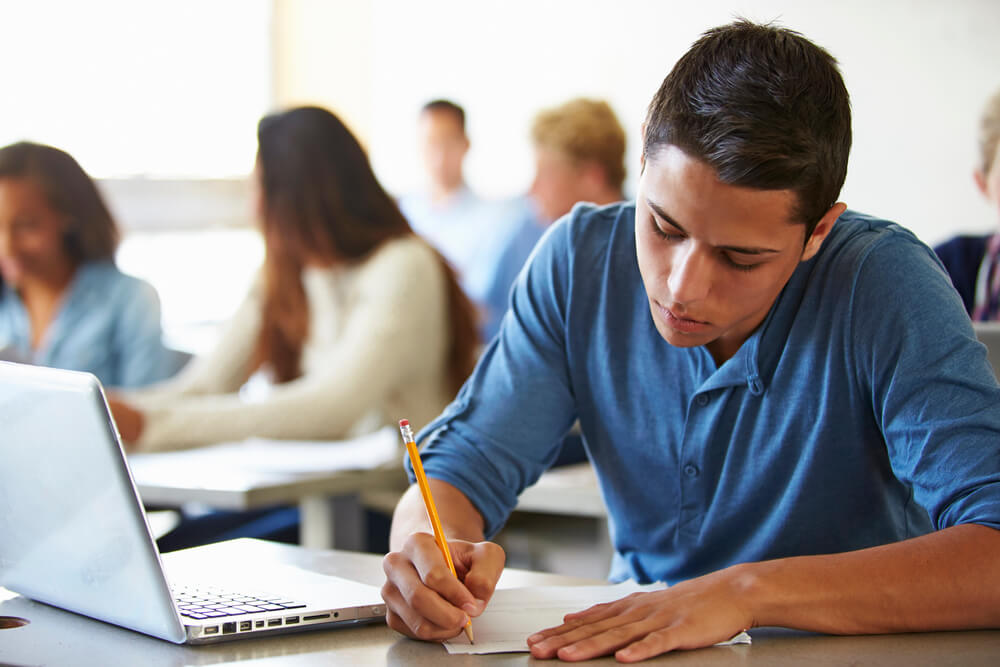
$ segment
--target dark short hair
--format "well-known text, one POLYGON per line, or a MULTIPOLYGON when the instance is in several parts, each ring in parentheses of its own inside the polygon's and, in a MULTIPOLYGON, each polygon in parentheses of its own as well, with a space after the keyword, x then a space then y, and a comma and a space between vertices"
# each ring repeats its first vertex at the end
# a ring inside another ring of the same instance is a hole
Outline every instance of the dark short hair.
POLYGON ((676 64, 660 86, 647 111, 643 150, 647 157, 666 144, 676 146, 693 158, 706 162, 724 183, 766 190, 792 190, 798 201, 792 213, 792 221, 805 224, 807 239, 818 222, 835 202, 845 180, 851 141, 851 120, 849 96, 833 56, 795 31, 771 25, 762 25, 742 20, 707 31, 676 64))
POLYGON ((38 187, 50 207, 67 220, 64 248, 73 262, 108 260, 113 262, 120 236, 118 228, 95 183, 71 155, 57 148, 42 144, 23 141, 0 148, 0 179, 23 179, 31 181, 38 187))
POLYGON ((432 112, 451 114, 455 119, 462 132, 465 133, 465 113, 463 108, 457 104, 447 99, 436 99, 425 103, 421 109, 421 114, 432 112))

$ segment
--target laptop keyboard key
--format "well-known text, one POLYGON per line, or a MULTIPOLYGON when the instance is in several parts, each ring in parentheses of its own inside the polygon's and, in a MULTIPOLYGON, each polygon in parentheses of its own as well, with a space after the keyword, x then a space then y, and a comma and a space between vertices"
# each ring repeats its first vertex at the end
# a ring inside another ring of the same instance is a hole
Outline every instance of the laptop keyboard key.
POLYGON ((202 587, 198 588, 187 588, 176 591, 175 595, 181 615, 197 619, 237 616, 268 611, 276 611, 306 607, 304 603, 268 593, 251 594, 234 592, 230 593, 217 588, 202 587))
POLYGON ((245 611, 236 607, 222 607, 215 610, 222 613, 226 615, 241 615, 249 613, 245 611))

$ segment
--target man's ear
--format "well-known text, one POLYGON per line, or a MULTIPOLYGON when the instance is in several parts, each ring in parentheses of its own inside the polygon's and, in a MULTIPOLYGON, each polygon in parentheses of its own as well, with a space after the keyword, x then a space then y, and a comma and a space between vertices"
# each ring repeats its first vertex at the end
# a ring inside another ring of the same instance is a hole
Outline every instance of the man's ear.
POLYGON ((979 191, 984 195, 982 196, 988 197, 988 190, 986 180, 986 176, 983 171, 977 168, 973 173, 973 177, 979 191))
POLYGON ((842 202, 836 202, 824 215, 814 229, 811 235, 806 241, 804 249, 801 256, 800 261, 805 261, 812 258, 817 253, 839 217, 847 209, 847 205, 842 202))

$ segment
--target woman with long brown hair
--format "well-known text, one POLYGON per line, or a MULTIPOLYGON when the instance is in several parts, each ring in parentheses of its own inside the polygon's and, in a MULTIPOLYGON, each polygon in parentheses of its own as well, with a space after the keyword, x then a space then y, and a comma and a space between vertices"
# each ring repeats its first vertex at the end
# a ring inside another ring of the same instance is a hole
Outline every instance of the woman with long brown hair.
POLYGON ((283 439, 341 439, 371 431, 405 416, 417 423, 429 422, 452 398, 474 364, 477 343, 473 310, 443 259, 413 233, 394 202, 378 183, 362 147, 336 116, 322 108, 303 107, 268 116, 259 121, 256 169, 257 211, 266 249, 263 269, 248 296, 209 355, 196 359, 177 379, 111 405, 124 439, 132 448, 145 451, 190 447, 254 436, 283 439))

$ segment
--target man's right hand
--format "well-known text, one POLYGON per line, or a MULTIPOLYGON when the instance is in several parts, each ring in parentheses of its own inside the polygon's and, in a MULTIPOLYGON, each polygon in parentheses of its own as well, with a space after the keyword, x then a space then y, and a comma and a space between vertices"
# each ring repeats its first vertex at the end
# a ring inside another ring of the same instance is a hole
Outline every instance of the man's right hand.
POLYGON ((448 539, 458 579, 452 574, 432 535, 424 532, 416 532, 407 537, 401 549, 387 554, 382 562, 387 579, 382 589, 382 596, 387 606, 386 619, 389 627, 412 638, 430 641, 443 641, 460 634, 469 618, 480 615, 490 600, 505 563, 505 553, 501 547, 491 542, 472 542, 448 539))

